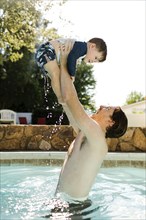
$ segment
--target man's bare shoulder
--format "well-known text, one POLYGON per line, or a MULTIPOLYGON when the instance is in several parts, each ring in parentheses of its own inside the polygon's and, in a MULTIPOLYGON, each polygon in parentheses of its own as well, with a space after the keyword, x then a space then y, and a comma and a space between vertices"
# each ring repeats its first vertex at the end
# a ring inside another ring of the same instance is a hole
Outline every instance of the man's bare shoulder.
POLYGON ((93 137, 96 138, 103 138, 103 139, 105 138, 105 134, 100 125, 100 124, 91 118, 88 118, 86 121, 86 125, 84 129, 86 130, 86 135, 87 137, 91 136, 93 139, 93 137))

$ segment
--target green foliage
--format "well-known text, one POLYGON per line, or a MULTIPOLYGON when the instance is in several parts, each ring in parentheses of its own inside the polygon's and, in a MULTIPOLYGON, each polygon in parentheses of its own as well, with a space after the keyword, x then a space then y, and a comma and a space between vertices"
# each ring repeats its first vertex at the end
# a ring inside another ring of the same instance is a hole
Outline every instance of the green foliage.
MULTIPOLYGON (((33 111, 40 108, 40 107, 45 108, 46 104, 44 101, 44 81, 41 73, 36 64, 34 59, 35 45, 41 41, 47 40, 47 35, 50 38, 54 38, 59 37, 57 30, 53 28, 49 29, 48 25, 52 21, 45 20, 41 14, 41 10, 48 12, 55 2, 51 0, 46 1, 44 5, 44 0, 36 0, 35 2, 32 0, 1 0, 0 5, 0 39, 1 37, 0 46, 0 52, 1 50, 0 59, 0 108, 8 108, 12 109, 16 111, 33 111)), ((50 105, 52 106, 56 101, 52 91, 52 96, 50 105)), ((60 0, 57 4, 64 1, 60 0)))
POLYGON ((75 83, 76 90, 78 94, 79 99, 82 104, 86 110, 95 111, 95 103, 92 99, 94 96, 94 92, 93 92, 95 88, 96 84, 96 82, 93 76, 93 66, 91 65, 86 65, 83 61, 82 63, 77 65, 77 68, 75 81, 74 85, 75 83))
POLYGON ((57 109, 53 110, 54 109, 50 110, 44 109, 43 108, 39 108, 39 109, 34 110, 32 116, 32 122, 33 124, 37 124, 37 122, 38 118, 43 117, 47 118, 46 119, 46 124, 52 125, 56 124, 57 125, 63 124, 62 125, 66 124, 65 125, 69 124, 68 118, 67 117, 65 113, 60 111, 60 110, 57 109))
POLYGON ((20 50, 24 47, 25 47, 31 52, 33 52, 35 47, 35 41, 36 33, 37 29, 36 29, 40 14, 35 8, 35 5, 33 0, 27 0, 23 1, 19 0, 8 0, 6 1, 2 1, 0 6, 2 14, 1 13, 0 22, 0 27, 1 31, 0 33, 1 43, 0 47, 2 48, 2 55, 0 63, 1 63, 2 65, 3 61, 11 60, 9 61, 15 62, 23 57, 23 52, 20 50))
POLYGON ((44 10, 49 10, 53 5, 53 1, 49 0, 45 2, 41 0, 24 0, 26 1, 20 0, 1 0, 0 5, 1 12, 0 13, 0 39, 1 39, 0 43, 1 53, 0 60, 0 64, 3 64, 3 62, 9 60, 15 62, 22 58, 24 54, 21 50, 23 47, 27 48, 29 52, 34 52, 36 43, 40 40, 46 39, 48 35, 52 37, 58 37, 56 29, 52 28, 53 29, 48 29, 48 25, 51 21, 44 19, 41 15, 41 5, 46 9, 44 10))
POLYGON ((144 96, 140 93, 135 91, 132 91, 128 96, 126 100, 126 104, 130 104, 142 101, 144 100, 144 96))
MULTIPOLYGON (((22 59, 14 63, 10 61, 6 63, 5 67, 6 71, 6 77, 0 78, 0 109, 7 108, 13 109, 18 112, 25 112, 23 111, 30 112, 36 111, 39 109, 43 109, 43 112, 46 108, 48 112, 57 111, 55 110, 62 112, 62 107, 57 101, 57 99, 51 87, 50 79, 48 77, 48 85, 45 90, 47 93, 45 97, 44 88, 44 80, 42 74, 34 62, 35 62, 31 53, 27 51, 23 51, 24 55, 22 59)), ((88 110, 94 111, 95 109, 94 101, 91 100, 94 95, 93 91, 96 83, 93 77, 92 70, 92 66, 81 63, 83 64, 78 64, 77 69, 75 82, 75 86, 78 94, 79 99, 87 111, 88 110)), ((0 74, 1 76, 1 71, 0 74)))
POLYGON ((4 62, 4 68, 6 72, 5 75, 1 72, 0 71, 0 75, 4 75, 6 77, 0 78, 0 109, 6 108, 15 110, 15 111, 19 112, 23 111, 30 112, 34 109, 43 105, 43 101, 42 97, 43 91, 43 81, 40 76, 37 76, 36 67, 34 64, 34 59, 32 59, 32 54, 28 51, 26 49, 22 51, 24 55, 22 59, 14 63, 10 61, 4 62))
MULTIPOLYGON (((40 10, 49 12, 54 3, 58 4, 66 2, 62 0, 58 1, 48 0, 49 1, 38 0, 1 0, 0 3, 0 71, 0 109, 8 108, 18 112, 35 112, 42 111, 55 112, 56 110, 62 112, 62 107, 58 104, 57 99, 50 85, 50 79, 48 79, 48 91, 46 95, 44 93, 44 80, 41 73, 36 64, 34 59, 34 55, 36 44, 52 38, 56 38, 60 37, 54 27, 50 29, 48 25, 52 21, 44 19, 43 15, 40 10)), ((77 66, 77 70, 75 84, 79 98, 86 110, 94 110, 93 91, 95 87, 95 81, 92 74, 92 66, 83 63, 77 66)))
MULTIPOLYGON (((91 111, 95 111, 95 103, 92 99, 94 96, 94 92, 93 92, 95 88, 96 82, 93 76, 93 66, 91 65, 87 65, 83 62, 77 65, 75 80, 74 84, 80 101, 86 110, 91 111)), ((59 109, 62 111, 62 107, 57 101, 57 99, 50 85, 51 83, 49 77, 48 79, 48 88, 45 89, 49 91, 48 92, 46 98, 46 107, 48 110, 59 109)))

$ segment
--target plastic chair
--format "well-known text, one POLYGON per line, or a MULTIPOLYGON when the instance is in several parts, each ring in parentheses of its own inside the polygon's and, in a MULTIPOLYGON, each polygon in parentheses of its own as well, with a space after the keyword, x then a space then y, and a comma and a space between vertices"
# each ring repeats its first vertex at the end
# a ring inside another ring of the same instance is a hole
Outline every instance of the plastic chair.
POLYGON ((37 124, 42 125, 46 124, 46 118, 45 117, 41 117, 37 119, 37 124))
POLYGON ((3 109, 1 110, 0 111, 0 124, 12 124, 10 123, 16 124, 16 112, 13 111, 8 109, 3 109))
POLYGON ((26 117, 19 117, 19 123, 22 124, 27 124, 27 120, 26 117))

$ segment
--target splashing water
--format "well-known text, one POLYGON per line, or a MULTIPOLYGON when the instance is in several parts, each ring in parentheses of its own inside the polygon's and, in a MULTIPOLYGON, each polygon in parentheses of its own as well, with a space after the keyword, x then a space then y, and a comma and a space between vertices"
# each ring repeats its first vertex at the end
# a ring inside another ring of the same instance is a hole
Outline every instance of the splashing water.
POLYGON ((46 109, 49 110, 48 101, 47 95, 48 95, 51 88, 51 86, 48 79, 48 78, 47 74, 45 77, 44 75, 44 97, 46 105, 47 106, 46 109))
POLYGON ((62 121, 64 117, 63 112, 62 113, 59 117, 59 119, 60 120, 56 121, 56 125, 59 124, 57 125, 61 125, 62 121))
MULTIPOLYGON (((48 96, 51 88, 52 88, 50 83, 49 80, 48 76, 44 76, 44 97, 46 105, 46 110, 50 111, 48 110, 50 110, 50 108, 48 104, 49 103, 48 96)), ((61 114, 58 119, 59 120, 56 120, 55 124, 54 123, 55 127, 54 129, 53 127, 52 134, 53 134, 57 132, 59 129, 60 131, 60 127, 57 127, 56 125, 61 125, 64 117, 64 113, 63 110, 61 114)), ((57 108, 60 104, 57 102, 55 102, 51 108, 52 109, 57 109, 57 108)), ((48 112, 47 119, 48 117, 48 119, 53 117, 53 113, 51 112, 48 112)), ((50 138, 51 140, 52 136, 51 134, 50 138)))

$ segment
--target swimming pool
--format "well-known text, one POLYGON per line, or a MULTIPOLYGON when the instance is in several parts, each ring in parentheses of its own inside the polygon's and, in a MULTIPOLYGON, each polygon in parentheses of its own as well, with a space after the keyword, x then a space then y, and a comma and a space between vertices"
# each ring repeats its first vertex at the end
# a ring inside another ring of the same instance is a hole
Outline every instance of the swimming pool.
POLYGON ((37 220, 46 219, 75 219, 108 220, 122 220, 120 219, 129 220, 144 220, 146 215, 145 211, 146 201, 146 190, 145 186, 146 182, 146 176, 145 169, 141 168, 124 167, 106 168, 101 168, 100 173, 97 175, 96 180, 90 192, 88 202, 85 204, 77 203, 69 209, 67 203, 61 200, 53 198, 56 187, 61 167, 59 166, 38 166, 22 165, 17 165, 9 166, 1 165, 1 191, 0 189, 1 196, 1 220, 12 219, 25 219, 29 220, 33 219, 37 220))

